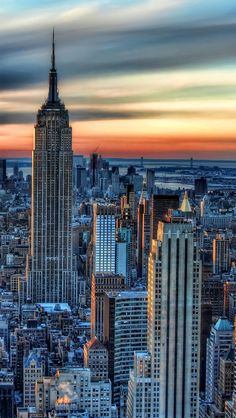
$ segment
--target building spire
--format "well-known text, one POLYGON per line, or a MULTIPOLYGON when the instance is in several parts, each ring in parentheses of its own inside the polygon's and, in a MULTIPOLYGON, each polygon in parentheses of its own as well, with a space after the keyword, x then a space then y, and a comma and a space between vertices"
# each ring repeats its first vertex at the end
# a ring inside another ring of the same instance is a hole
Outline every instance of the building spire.
POLYGON ((55 40, 54 27, 53 29, 52 44, 52 55, 51 57, 52 67, 51 66, 52 70, 55 70, 55 40))
POLYGON ((57 72, 55 66, 55 38, 54 29, 53 27, 52 45, 51 64, 51 68, 49 74, 49 87, 48 98, 47 103, 51 103, 54 104, 60 102, 59 95, 58 97, 57 80, 57 72))

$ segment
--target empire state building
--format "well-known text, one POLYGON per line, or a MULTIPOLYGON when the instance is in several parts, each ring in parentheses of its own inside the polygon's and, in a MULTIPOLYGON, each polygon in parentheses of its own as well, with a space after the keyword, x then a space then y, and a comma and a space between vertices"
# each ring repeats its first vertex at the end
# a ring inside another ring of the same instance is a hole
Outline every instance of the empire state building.
POLYGON ((70 126, 68 112, 59 98, 57 84, 57 73, 55 65, 55 55, 54 32, 53 33, 51 68, 49 74, 49 88, 48 97, 37 113, 37 121, 35 127, 35 136, 32 157, 32 196, 31 219, 31 238, 30 253, 27 260, 27 292, 33 303, 55 303, 68 302, 73 304, 77 302, 77 274, 75 264, 75 259, 72 255, 72 169, 73 163, 72 140, 72 130, 70 126))

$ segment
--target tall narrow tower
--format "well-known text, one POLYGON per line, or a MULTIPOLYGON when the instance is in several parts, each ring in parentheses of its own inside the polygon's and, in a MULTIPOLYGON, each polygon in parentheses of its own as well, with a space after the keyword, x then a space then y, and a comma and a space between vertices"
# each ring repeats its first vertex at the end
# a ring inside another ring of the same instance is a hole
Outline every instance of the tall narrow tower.
POLYGON ((48 302, 55 303, 66 302, 75 303, 77 298, 77 275, 75 267, 75 261, 72 255, 72 171, 73 163, 72 140, 72 129, 69 124, 68 112, 59 98, 57 84, 57 73, 55 65, 55 54, 54 31, 53 33, 51 67, 49 74, 49 87, 48 98, 38 111, 35 131, 34 148, 32 154, 32 198, 31 221, 31 238, 30 253, 27 261, 28 295, 34 303, 41 302, 48 302))
POLYGON ((169 222, 159 222, 158 226, 157 239, 152 240, 152 246, 149 258, 148 271, 148 330, 147 339, 148 353, 139 353, 134 362, 134 371, 130 373, 127 414, 127 418, 195 418, 199 416, 199 407, 198 403, 199 387, 200 309, 201 267, 198 251, 198 247, 192 222, 181 212, 176 212, 169 222))

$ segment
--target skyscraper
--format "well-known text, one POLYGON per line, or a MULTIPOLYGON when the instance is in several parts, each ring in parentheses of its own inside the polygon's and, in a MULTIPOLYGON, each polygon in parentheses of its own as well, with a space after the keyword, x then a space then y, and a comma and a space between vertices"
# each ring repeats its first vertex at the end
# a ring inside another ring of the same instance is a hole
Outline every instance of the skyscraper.
POLYGON ((93 221, 93 262, 94 266, 93 270, 95 274, 98 273, 115 273, 115 257, 116 235, 116 227, 115 206, 111 204, 107 204, 102 205, 95 203, 93 209, 94 216, 93 221))
POLYGON ((72 255, 72 168, 73 164, 72 139, 72 129, 69 124, 68 112, 59 98, 57 84, 57 73, 55 65, 55 46, 53 33, 51 68, 49 74, 49 87, 48 98, 38 111, 35 129, 34 149, 32 155, 32 198, 31 221, 31 239, 30 252, 27 262, 28 286, 28 296, 35 302, 62 302, 69 301, 74 304, 77 300, 77 275, 75 267, 75 260, 72 255))
MULTIPOLYGON (((148 283, 148 351, 150 355, 150 374, 145 372, 146 386, 147 390, 145 402, 135 402, 136 395, 135 390, 141 390, 140 385, 134 380, 142 375, 136 369, 130 376, 130 392, 128 396, 128 418, 196 418, 198 414, 198 398, 200 335, 200 306, 201 270, 197 246, 192 223, 184 219, 183 215, 180 215, 179 220, 175 219, 173 223, 159 222, 157 240, 153 240, 151 252, 149 258, 148 283), (151 378, 151 386, 148 385, 151 378), (142 410, 136 409, 142 406, 142 410)), ((145 354, 146 371, 148 369, 148 358, 145 354)), ((145 383, 142 379, 142 387, 145 388, 145 383)))
POLYGON ((234 333, 233 326, 227 318, 221 317, 212 327, 210 335, 207 341, 206 373, 206 391, 205 396, 206 402, 210 403, 214 402, 215 398, 215 389, 219 376, 220 358, 228 353, 229 349, 233 348, 233 343, 234 333))
POLYGON ((96 336, 100 341, 103 341, 103 336, 104 308, 104 299, 106 291, 120 291, 126 288, 125 284, 125 280, 123 276, 110 273, 102 273, 94 274, 93 272, 91 283, 91 335, 92 337, 96 336))
POLYGON ((109 291, 105 293, 104 300, 104 343, 108 350, 108 375, 112 383, 113 399, 120 413, 120 418, 125 418, 125 414, 129 375, 129 371, 133 366, 134 356, 134 352, 147 350, 147 291, 134 291, 109 291))
POLYGON ((213 241, 213 273, 216 274, 220 274, 229 270, 230 266, 230 256, 229 252, 230 248, 229 239, 228 239, 223 235, 218 234, 214 240, 213 241))
POLYGON ((179 205, 179 196, 177 195, 152 195, 151 221, 151 239, 156 239, 157 235, 157 231, 158 223, 159 221, 163 221, 168 212, 168 209, 178 209, 179 205))

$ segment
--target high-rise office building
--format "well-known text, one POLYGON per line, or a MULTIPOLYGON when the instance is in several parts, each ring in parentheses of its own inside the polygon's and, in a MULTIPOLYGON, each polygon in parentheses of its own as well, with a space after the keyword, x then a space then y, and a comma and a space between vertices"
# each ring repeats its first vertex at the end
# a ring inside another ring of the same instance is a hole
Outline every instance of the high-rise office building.
POLYGON ((216 237, 213 241, 213 273, 216 274, 220 274, 229 270, 230 266, 230 262, 229 247, 230 249, 229 239, 224 236, 219 234, 216 237))
POLYGON ((120 291, 126 289, 125 280, 123 276, 110 273, 97 273, 96 276, 93 272, 92 276, 91 291, 91 335, 92 337, 96 336, 102 342, 104 338, 103 330, 104 314, 104 302, 105 292, 108 291, 115 290, 120 291))
POLYGON ((126 285, 130 287, 131 281, 131 273, 132 275, 131 266, 131 229, 128 227, 121 227, 117 229, 116 246, 116 274, 119 274, 124 276, 126 285))
POLYGON ((205 177, 199 177, 201 178, 196 178, 194 182, 195 197, 197 198, 201 198, 202 197, 206 194, 207 194, 208 189, 207 180, 205 177))
POLYGON ((86 168, 78 165, 76 168, 76 188, 80 191, 78 192, 83 192, 84 190, 87 186, 87 173, 86 168))
POLYGON ((220 357, 225 356, 232 347, 233 349, 233 326, 230 321, 226 318, 222 316, 212 327, 207 343, 206 371, 206 386, 205 399, 207 403, 213 403, 215 399, 215 389, 219 375, 220 357))
POLYGON ((151 403, 151 360, 150 353, 143 351, 145 352, 134 352, 134 360, 133 369, 130 370, 130 376, 128 386, 127 413, 127 418, 145 418, 150 417, 151 403))
POLYGON ((149 314, 148 329, 148 349, 151 354, 151 375, 152 379, 151 402, 151 414, 153 418, 161 417, 176 418, 180 417, 189 418, 198 416, 199 361, 200 311, 201 268, 198 253, 198 248, 195 239, 192 223, 159 223, 157 241, 154 241, 149 261, 149 269, 148 284, 149 288, 148 299, 148 310, 149 314))
POLYGON ((153 192, 154 194, 155 177, 155 170, 153 169, 147 169, 146 174, 147 193, 148 198, 151 199, 153 192))
POLYGON ((98 154, 94 153, 90 155, 89 167, 90 183, 91 187, 94 187, 98 185, 98 177, 99 159, 98 154))
POLYGON ((178 209, 179 205, 179 196, 175 195, 153 195, 152 198, 151 219, 151 239, 156 239, 157 237, 157 231, 158 223, 159 221, 163 221, 168 212, 169 209, 178 209))
POLYGON ((113 402, 117 405, 121 418, 125 417, 127 393, 128 389, 129 371, 133 366, 134 356, 134 352, 139 351, 146 351, 147 347, 147 291, 111 291, 105 293, 104 302, 104 343, 108 350, 108 365, 109 377, 112 383, 113 397, 113 402))
POLYGON ((150 201, 147 197, 146 187, 145 183, 144 183, 138 207, 137 232, 137 263, 138 277, 139 277, 146 281, 147 277, 148 263, 148 259, 150 248, 150 222, 151 218, 150 209, 150 201))
POLYGON ((31 221, 31 245, 27 263, 28 283, 28 296, 35 302, 53 302, 57 303, 68 301, 75 304, 77 300, 77 274, 75 266, 75 260, 72 254, 72 168, 73 164, 72 139, 72 130, 69 124, 68 112, 58 96, 57 79, 57 74, 55 63, 54 36, 53 36, 51 68, 49 74, 49 87, 48 98, 38 111, 35 132, 34 148, 32 155, 32 198, 31 221))
POLYGON ((23 381, 24 407, 35 405, 35 388, 37 380, 43 377, 43 363, 40 354, 32 350, 24 356, 23 369, 23 381))
MULTIPOLYGON (((150 355, 150 375, 144 379, 151 379, 151 387, 146 396, 146 400, 142 405, 142 411, 131 409, 139 406, 135 402, 129 401, 129 413, 128 418, 138 417, 153 418, 196 418, 198 413, 199 367, 200 335, 200 300, 201 278, 201 265, 199 259, 197 244, 192 223, 184 219, 184 216, 180 214, 179 221, 175 218, 174 223, 160 222, 158 226, 157 240, 153 240, 151 252, 149 258, 148 283, 148 351, 150 355)), ((130 382, 138 375, 137 369, 133 371, 130 382)), ((137 395, 133 393, 128 395, 131 400, 137 395)), ((135 387, 131 383, 130 388, 135 387)))
POLYGON ((93 207, 93 263, 94 265, 93 270, 95 274, 100 273, 115 273, 116 230, 116 226, 115 205, 110 204, 106 204, 102 205, 95 203, 93 207))

